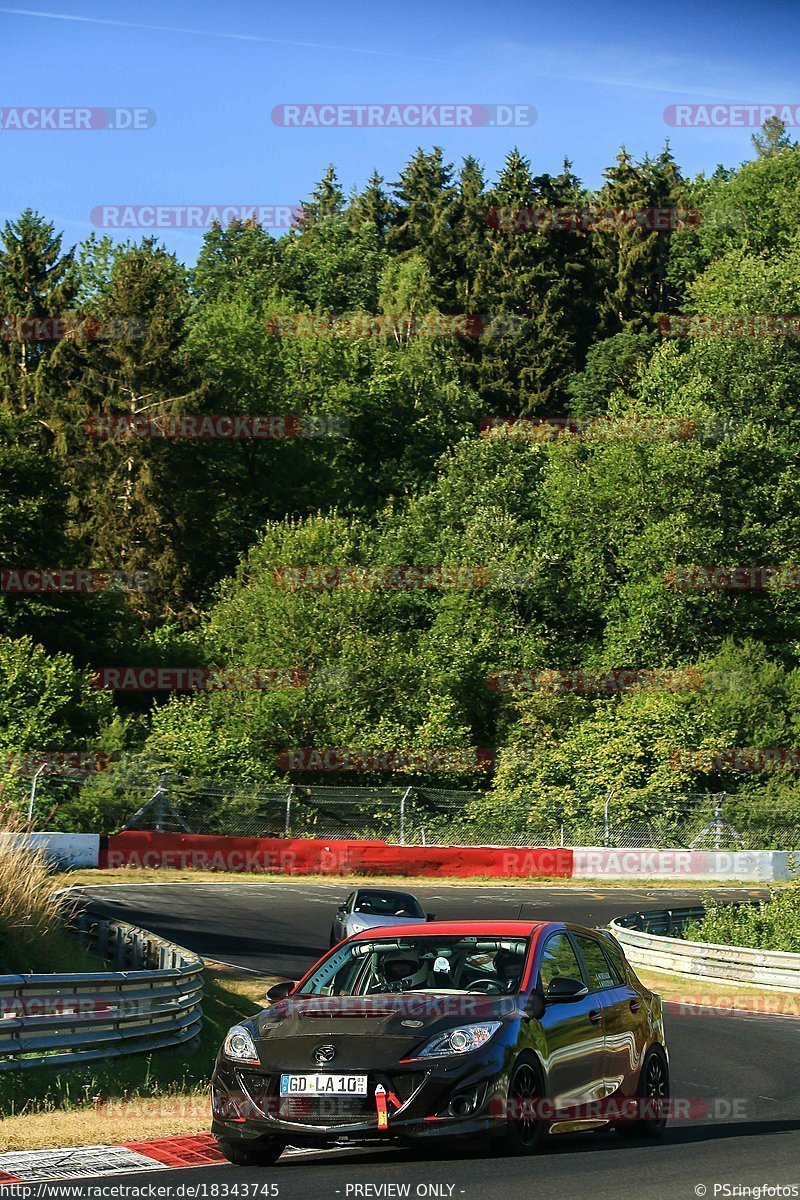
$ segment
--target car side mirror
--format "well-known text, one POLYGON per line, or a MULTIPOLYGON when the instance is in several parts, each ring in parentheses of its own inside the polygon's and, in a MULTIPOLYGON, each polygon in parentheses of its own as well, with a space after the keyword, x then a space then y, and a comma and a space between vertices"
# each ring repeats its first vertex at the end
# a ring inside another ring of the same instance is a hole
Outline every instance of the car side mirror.
POLYGON ((345 913, 346 911, 346 904, 342 904, 337 907, 337 912, 340 913, 345 913))
POLYGON ((582 981, 569 977, 556 976, 550 981, 545 994, 546 1000, 556 1002, 582 999, 588 995, 588 988, 582 981))
POLYGON ((275 1003, 287 997, 296 985, 296 981, 290 980, 285 980, 272 985, 266 993, 266 997, 270 1002, 275 1003))
POLYGON ((436 914, 432 913, 427 913, 426 915, 426 919, 428 922, 433 921, 436 919, 436 914))

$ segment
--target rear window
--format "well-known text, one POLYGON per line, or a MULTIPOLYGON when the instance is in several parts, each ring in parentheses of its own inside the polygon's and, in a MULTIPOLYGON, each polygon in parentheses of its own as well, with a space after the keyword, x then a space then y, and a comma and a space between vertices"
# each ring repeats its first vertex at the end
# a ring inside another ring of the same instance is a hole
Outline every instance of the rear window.
POLYGON ((599 942, 594 939, 583 935, 574 935, 587 970, 590 991, 598 991, 615 986, 615 981, 608 961, 599 942))
POLYGON ((601 944, 607 959, 608 959, 615 982, 621 984, 627 982, 627 975, 623 953, 617 943, 608 938, 604 937, 601 944))

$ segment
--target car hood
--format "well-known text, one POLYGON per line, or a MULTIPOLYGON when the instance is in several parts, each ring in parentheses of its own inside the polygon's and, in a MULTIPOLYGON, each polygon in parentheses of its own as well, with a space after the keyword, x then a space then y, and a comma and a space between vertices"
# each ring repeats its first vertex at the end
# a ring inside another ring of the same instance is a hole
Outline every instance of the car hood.
POLYGON ((475 995, 436 995, 407 993, 402 995, 382 995, 362 997, 307 997, 289 998, 251 1019, 262 1061, 276 1070, 317 1070, 311 1052, 323 1043, 334 1047, 337 1055, 326 1069, 378 1069, 390 1066, 409 1055, 436 1034, 459 1025, 493 1020, 510 1021, 521 1015, 516 996, 492 998, 475 995))
POLYGON ((367 914, 359 912, 346 914, 345 922, 349 927, 354 921, 368 928, 373 928, 398 925, 426 923, 426 918, 407 916, 397 916, 388 914, 382 915, 367 914))

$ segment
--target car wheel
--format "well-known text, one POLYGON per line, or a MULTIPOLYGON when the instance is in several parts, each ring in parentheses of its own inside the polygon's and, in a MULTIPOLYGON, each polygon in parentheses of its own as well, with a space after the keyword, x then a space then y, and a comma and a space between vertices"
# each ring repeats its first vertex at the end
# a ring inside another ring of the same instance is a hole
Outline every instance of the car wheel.
POLYGON ((637 1101, 644 1107, 646 1112, 654 1115, 622 1122, 616 1126, 618 1133, 626 1138, 649 1138, 661 1136, 667 1124, 666 1111, 664 1116, 656 1115, 666 1109, 669 1098, 669 1074, 667 1062, 662 1052, 657 1049, 650 1049, 640 1073, 636 1094, 637 1101))
POLYGON ((542 1077, 538 1068, 530 1059, 524 1058, 517 1061, 512 1071, 509 1082, 505 1129, 501 1133, 502 1146, 507 1153, 517 1155, 527 1155, 536 1152, 545 1124, 536 1112, 537 1102, 541 1100, 543 1095, 542 1077))
POLYGON ((220 1151, 227 1160, 235 1165, 247 1167, 262 1166, 268 1166, 274 1164, 280 1156, 285 1148, 285 1144, 269 1139, 255 1139, 251 1141, 232 1141, 224 1139, 217 1139, 220 1151))

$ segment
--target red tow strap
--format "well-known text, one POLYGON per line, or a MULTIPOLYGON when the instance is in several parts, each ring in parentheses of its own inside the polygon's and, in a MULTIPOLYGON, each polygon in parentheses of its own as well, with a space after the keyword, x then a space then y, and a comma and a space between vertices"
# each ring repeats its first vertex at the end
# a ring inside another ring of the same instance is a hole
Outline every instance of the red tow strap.
POLYGON ((375 1092, 375 1098, 377 1118, 377 1127, 380 1129, 388 1129, 388 1118, 387 1101, 396 1109, 402 1108, 402 1103, 393 1091, 387 1092, 383 1085, 379 1083, 376 1087, 375 1092))

